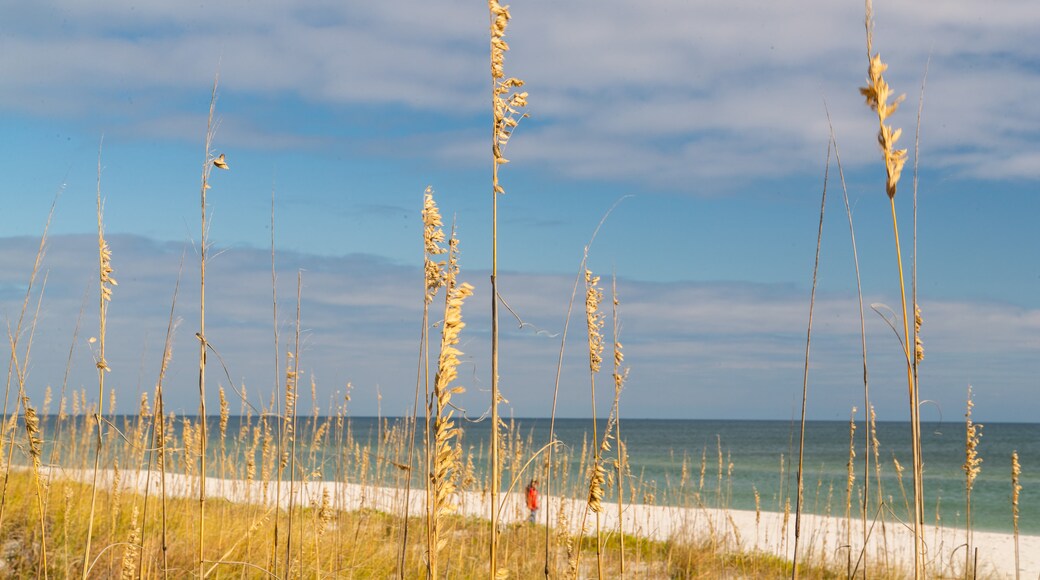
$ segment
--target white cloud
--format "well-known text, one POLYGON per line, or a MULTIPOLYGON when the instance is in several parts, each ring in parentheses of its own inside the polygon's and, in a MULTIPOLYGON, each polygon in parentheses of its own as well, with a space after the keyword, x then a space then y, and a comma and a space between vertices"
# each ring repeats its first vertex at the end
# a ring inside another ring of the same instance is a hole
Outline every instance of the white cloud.
MULTIPOLYGON (((532 118, 511 154, 569 177, 617 179, 687 192, 710 193, 737 178, 757 179, 813 172, 820 163, 827 136, 822 100, 828 100, 848 166, 877 163, 871 117, 855 90, 864 78, 866 61, 860 5, 822 1, 785 5, 666 1, 633 3, 614 0, 595 4, 539 2, 514 5, 506 70, 529 81, 532 118)), ((425 132, 431 117, 465 128, 445 135, 444 151, 416 153, 471 164, 482 161, 487 145, 470 143, 485 127, 470 124, 488 108, 487 17, 481 4, 453 2, 265 4, 226 2, 197 6, 132 4, 127 2, 7 4, 0 34, 0 74, 6 79, 0 106, 12 112, 125 122, 146 137, 190 111, 195 114, 219 64, 224 92, 271 101, 287 97, 306 110, 278 112, 282 115, 324 115, 361 104, 400 107, 394 114, 414 121, 415 132, 425 132)), ((989 4, 961 0, 953 2, 878 3, 875 46, 891 65, 888 75, 894 89, 911 97, 894 122, 912 133, 916 95, 926 60, 932 55, 923 127, 927 164, 952 169, 961 177, 1036 179, 1037 121, 1033 102, 1040 79, 1040 50, 1032 39, 1040 23, 1040 8, 1028 1, 989 4)), ((238 124, 250 130, 244 141, 284 147, 321 146, 305 136, 293 136, 271 126, 266 110, 241 99, 238 124)), ((387 137, 407 146, 413 135, 387 137)))
MULTIPOLYGON (((632 373, 623 404, 630 416, 775 418, 800 397, 808 292, 787 286, 740 283, 650 283, 619 279, 622 341, 632 373)), ((294 336, 296 272, 302 270, 302 369, 316 378, 320 405, 349 381, 355 384, 353 407, 357 414, 374 414, 378 386, 384 414, 406 413, 414 392, 422 295, 419 269, 394 265, 373 256, 320 257, 286 252, 278 254, 279 344, 283 353, 294 336)), ((923 395, 946 409, 961 409, 966 385, 975 384, 979 416, 1031 420, 1018 402, 1034 397, 1040 341, 1040 311, 995 303, 938 300, 924 303, 923 395)), ((136 405, 138 389, 150 391, 158 374, 162 344, 183 247, 132 236, 110 236, 117 286, 109 310, 107 358, 113 370, 105 382, 118 391, 123 411, 136 405)), ((234 248, 210 261, 207 272, 207 339, 220 354, 233 381, 245 383, 255 405, 276 385, 269 251, 234 248)), ((59 236, 51 240, 43 268, 48 277, 30 365, 30 396, 40 398, 46 385, 59 389, 78 311, 85 304, 69 388, 95 393, 96 377, 86 338, 97 335, 95 237, 59 236)), ((502 273, 501 293, 526 325, 522 329, 508 311, 502 310, 502 382, 512 412, 518 416, 547 415, 551 400, 564 316, 573 283, 572 276, 502 273)), ((810 372, 810 415, 821 418, 841 417, 862 399, 859 323, 854 296, 820 294, 817 298, 810 372)), ((166 384, 170 408, 192 412, 196 395, 198 306, 197 260, 189 249, 175 315, 182 319, 166 384)), ((460 381, 469 391, 457 400, 474 416, 486 407, 489 333, 487 273, 463 270, 462 278, 476 284, 476 294, 467 301, 461 349, 465 352, 460 381)), ((872 386, 882 418, 901 419, 905 406, 898 346, 887 326, 868 311, 868 332, 872 386)), ((581 289, 566 346, 559 414, 569 416, 588 414, 588 377, 581 289)), ((7 320, 16 321, 38 241, 30 238, 0 239, 0 307, 7 320)), ((216 360, 211 357, 210 391, 228 383, 216 360)), ((430 318, 437 321, 438 301, 430 318)))

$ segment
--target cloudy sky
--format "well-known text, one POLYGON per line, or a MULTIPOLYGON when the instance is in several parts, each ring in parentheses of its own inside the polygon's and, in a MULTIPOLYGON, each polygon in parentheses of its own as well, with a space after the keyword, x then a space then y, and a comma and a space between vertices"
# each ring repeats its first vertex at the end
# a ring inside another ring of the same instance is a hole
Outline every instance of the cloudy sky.
MULTIPOLYGON (((111 301, 107 356, 121 411, 134 410, 139 392, 153 390, 182 257, 173 357, 167 379, 168 407, 189 412, 197 408, 199 190, 210 89, 219 71, 215 153, 224 153, 232 170, 214 173, 209 194, 211 258, 207 272, 207 337, 225 365, 211 364, 210 391, 234 381, 258 407, 284 379, 276 369, 293 336, 297 282, 301 280, 302 384, 314 382, 321 411, 336 405, 351 382, 351 413, 402 415, 413 405, 421 320, 421 202, 428 184, 461 238, 462 277, 477 288, 465 307, 461 405, 476 418, 489 401, 490 89, 487 6, 477 1, 400 2, 0 3, 0 195, 0 315, 15 329, 50 206, 58 195, 40 277, 33 289, 30 315, 42 294, 28 368, 28 393, 39 405, 46 387, 98 394, 89 338, 98 334, 95 213, 99 149, 105 220, 118 286, 111 301), (273 206, 278 315, 272 313, 271 247, 273 206)), ((838 168, 828 150, 830 114, 852 210, 865 300, 899 309, 895 254, 875 117, 858 94, 867 67, 862 3, 816 0, 794 3, 656 1, 591 3, 530 0, 513 4, 506 73, 526 80, 530 112, 508 146, 499 209, 500 292, 516 316, 504 310, 501 373, 508 415, 548 416, 569 298, 585 247, 601 218, 616 204, 589 250, 589 266, 607 281, 616 274, 629 383, 621 401, 629 417, 790 419, 800 404, 806 326, 823 179, 829 174, 809 382, 809 415, 838 420, 863 401, 855 266, 838 168)), ((1040 211, 1040 6, 1030 0, 991 1, 878 2, 875 47, 891 67, 885 77, 908 100, 892 120, 913 149, 921 84, 927 72, 920 140, 918 255, 925 358, 921 381, 925 420, 958 420, 969 384, 974 386, 979 420, 1034 421, 1040 409, 1040 249, 1034 224, 1040 211)), ((870 388, 881 419, 902 420, 908 416, 898 343, 885 321, 867 307, 870 388)), ((559 410, 564 417, 591 414, 582 317, 573 316, 565 351, 559 410)), ((912 168, 908 165, 897 200, 907 268, 913 234, 912 168)))

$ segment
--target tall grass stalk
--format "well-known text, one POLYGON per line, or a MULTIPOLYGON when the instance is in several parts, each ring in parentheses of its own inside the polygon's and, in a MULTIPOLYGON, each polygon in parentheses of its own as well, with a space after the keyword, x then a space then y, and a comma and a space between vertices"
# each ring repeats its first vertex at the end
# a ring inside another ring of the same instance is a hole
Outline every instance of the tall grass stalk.
MULTIPOLYGON (((558 443, 555 438, 555 428, 556 412, 563 365, 563 360, 571 316, 577 293, 577 289, 587 260, 583 258, 579 272, 575 278, 564 321, 559 350, 554 383, 554 389, 550 417, 550 426, 547 447, 545 493, 545 497, 550 497, 553 480, 553 457, 555 449, 558 443)), ((544 537, 545 563, 543 572, 546 579, 550 579, 551 569, 550 563, 551 533, 551 502, 546 501, 544 508, 546 513, 544 537)), ((586 259, 588 249, 586 247, 586 259)))
POLYGON ((94 414, 96 433, 96 442, 92 484, 90 510, 87 526, 87 538, 85 543, 82 570, 82 578, 86 579, 89 571, 93 525, 96 507, 98 476, 102 444, 102 422, 105 374, 110 371, 105 356, 108 306, 112 295, 112 288, 118 283, 112 277, 111 252, 104 237, 103 218, 103 207, 101 195, 101 145, 99 145, 97 172, 97 185, 96 212, 97 218, 99 273, 99 333, 96 341, 98 345, 95 354, 95 364, 98 375, 98 395, 97 408, 94 414))
MULTIPOLYGON (((62 433, 62 429, 65 425, 65 408, 64 403, 66 399, 69 378, 71 371, 73 358, 81 327, 83 315, 87 304, 87 300, 89 293, 89 286, 85 290, 77 316, 67 357, 63 376, 62 385, 59 396, 59 409, 58 420, 52 436, 56 442, 61 440, 62 433)), ((50 451, 48 462, 50 464, 55 464, 59 447, 58 445, 52 445, 50 451)))
MULTIPOLYGON (((23 328, 24 319, 45 254, 49 229, 61 191, 59 190, 52 202, 36 254, 23 300, 18 319, 15 325, 5 389, 3 413, 0 417, 0 459, 3 454, 3 444, 7 441, 9 424, 17 414, 20 398, 16 397, 16 407, 12 415, 8 416, 8 407, 12 382, 15 378, 15 372, 17 365, 17 352, 18 344, 23 328)), ((2 530, 6 509, 11 460, 13 456, 13 433, 10 441, 2 489, 0 493, 0 530, 2 530)))
POLYGON ((621 325, 619 315, 619 300, 617 291, 616 276, 612 280, 612 324, 613 366, 614 392, 613 413, 617 444, 617 457, 615 466, 616 474, 618 518, 619 558, 620 578, 624 578, 625 572, 625 541, 623 520, 624 504, 623 483, 627 460, 624 451, 624 446, 621 434, 619 405, 621 393, 628 375, 628 368, 621 368, 624 360, 623 348, 620 339, 621 325))
MULTIPOLYGON (((275 406, 279 399, 275 394, 281 389, 281 349, 279 341, 277 283, 275 232, 275 194, 272 188, 270 221, 271 229, 271 247, 270 251, 271 259, 272 327, 274 353, 273 360, 274 374, 271 411, 275 411, 276 417, 281 416, 281 410, 275 406)), ((270 555, 268 560, 271 566, 273 575, 277 577, 278 571, 279 517, 275 512, 272 528, 272 541, 270 555)), ((284 428, 280 427, 278 431, 277 458, 278 464, 276 479, 275 509, 280 505, 281 477, 282 472, 280 462, 284 433, 284 428)), ((271 451, 271 444, 265 437, 264 444, 265 458, 271 451)), ((264 470, 262 478, 265 484, 269 483, 268 473, 264 470)), ((266 430, 268 424, 265 416, 262 422, 266 430)))
POLYGON ((22 397, 22 403, 24 414, 24 424, 26 432, 28 449, 31 458, 33 478, 39 512, 40 538, 41 555, 37 572, 37 577, 42 576, 45 580, 49 577, 47 557, 47 518, 44 500, 44 490, 45 484, 41 471, 41 447, 43 443, 39 426, 39 418, 27 395, 22 397))
MULTIPOLYGON (((432 187, 427 187, 424 193, 422 216, 423 223, 424 271, 424 298, 419 360, 413 408, 412 428, 410 428, 407 465, 412 468, 416 423, 419 401, 420 386, 424 394, 424 437, 425 459, 424 480, 426 493, 427 525, 427 550, 433 552, 436 545, 434 538, 434 492, 432 488, 432 466, 430 438, 430 409, 429 320, 430 305, 441 287, 448 281, 445 261, 436 259, 447 251, 441 244, 445 241, 442 218, 433 196, 432 187)), ((411 476, 407 480, 404 507, 404 520, 398 573, 403 580, 405 571, 408 530, 408 519, 410 508, 411 476)))
POLYGON ((199 506, 197 567, 200 578, 204 575, 205 523, 207 433, 206 386, 207 343, 205 325, 205 290, 206 264, 208 248, 207 203, 207 192, 210 187, 209 181, 212 168, 229 169, 222 153, 218 158, 212 155, 212 142, 216 128, 214 119, 219 73, 214 78, 208 115, 205 142, 204 162, 202 168, 200 196, 201 219, 199 252, 200 256, 200 322, 197 337, 199 341, 199 373, 198 377, 199 397, 200 444, 199 455, 200 466, 199 493, 199 506))
POLYGON ((914 355, 911 360, 914 383, 916 385, 918 381, 919 364, 924 360, 924 348, 920 334, 922 319, 917 293, 918 287, 917 279, 918 271, 917 257, 918 231, 918 192, 921 122, 923 114, 923 110, 925 91, 930 62, 930 57, 926 63, 921 83, 916 120, 914 152, 914 163, 912 181, 913 197, 913 239, 911 283, 911 301, 914 306, 915 322, 913 328, 914 355))
MULTIPOLYGON (((48 577, 47 556, 47 522, 44 493, 45 485, 41 471, 43 437, 39 425, 39 418, 26 393, 26 382, 31 350, 46 286, 47 276, 45 275, 30 326, 30 331, 21 365, 19 366, 17 356, 13 355, 23 415, 27 447, 30 458, 39 514, 41 555, 37 576, 48 577)), ((12 353, 16 352, 15 341, 9 330, 9 342, 12 353)))
MULTIPOLYGON (((585 303, 591 395, 592 431, 593 450, 587 506, 594 514, 596 530, 596 549, 598 578, 603 578, 603 565, 601 524, 602 500, 604 492, 605 471, 601 463, 601 447, 597 432, 596 387, 596 376, 600 371, 604 347, 603 340, 604 315, 599 311, 599 305, 602 300, 603 293, 599 286, 600 277, 592 275, 591 269, 586 268, 585 275, 586 298, 585 303)), ((608 434, 604 432, 604 442, 608 434)), ((584 529, 584 516, 582 526, 584 529)))
POLYGON ((875 427, 874 408, 870 401, 869 376, 867 358, 867 346, 865 324, 865 314, 860 267, 854 224, 847 186, 840 157, 840 152, 829 111, 825 105, 831 144, 834 150, 835 161, 842 189, 842 196, 848 222, 854 268, 856 278, 857 298, 860 328, 860 341, 864 403, 864 407, 870 426, 870 430, 864 429, 864 462, 862 515, 863 521, 863 540, 862 563, 865 570, 867 566, 867 554, 866 550, 868 535, 866 522, 868 517, 870 498, 870 473, 871 447, 874 442, 873 453, 877 473, 878 497, 879 510, 883 500, 880 488, 881 478, 875 427))
POLYGON ((165 408, 164 385, 165 375, 172 357, 173 336, 178 323, 175 317, 176 305, 183 268, 183 255, 173 294, 160 367, 156 383, 154 416, 153 420, 154 438, 154 446, 157 451, 157 463, 160 471, 161 531, 161 543, 162 567, 163 579, 168 578, 169 568, 168 546, 167 481, 166 473, 167 463, 167 441, 164 412, 165 408))
MULTIPOLYGON (((577 291, 585 273, 588 260, 589 252, 600 230, 610 215, 619 204, 630 196, 626 195, 616 200, 612 206, 603 214, 584 249, 582 259, 575 277, 564 320, 554 382, 554 388, 550 419, 549 439, 546 445, 547 451, 547 472, 545 486, 545 497, 551 496, 551 488, 553 481, 553 458, 555 449, 558 443, 555 438, 555 425, 557 405, 560 387, 566 342, 568 336, 570 321, 577 296, 577 291)), ((545 562, 544 575, 548 579, 551 573, 550 560, 550 542, 551 502, 546 502, 545 507, 546 514, 545 537, 545 562)))
POLYGON ((799 544, 801 531, 801 515, 803 504, 804 476, 803 472, 805 431, 809 367, 812 327, 819 267, 819 261, 822 245, 822 234, 825 212, 825 206, 832 144, 828 142, 824 179, 821 201, 816 249, 814 262, 807 328, 804 364, 799 436, 799 451, 797 472, 796 476, 797 488, 793 558, 791 572, 792 580, 798 579, 799 544))
POLYGON ((462 431, 454 422, 451 401, 452 396, 466 391, 462 386, 452 386, 458 375, 459 356, 463 353, 457 348, 459 334, 466 324, 462 320, 462 308, 465 298, 471 295, 473 288, 469 284, 457 282, 458 270, 458 242, 453 229, 449 244, 449 258, 445 273, 445 306, 438 363, 433 392, 434 415, 433 438, 433 471, 429 473, 430 487, 433 491, 431 515, 428 525, 430 532, 429 561, 429 577, 435 580, 439 577, 439 552, 448 543, 444 529, 445 518, 456 510, 451 500, 456 490, 456 480, 460 471, 460 450, 454 443, 461 437, 462 431))
POLYGON ((288 468, 288 497, 289 503, 288 508, 285 552, 286 560, 285 577, 289 578, 292 574, 292 543, 293 517, 295 502, 294 489, 296 470, 297 412, 300 342, 301 320, 302 272, 298 270, 294 349, 289 354, 286 372, 286 392, 285 407, 287 439, 289 447, 288 468))
POLYGON ((1020 572, 1021 568, 1020 561, 1019 538, 1019 500, 1022 487, 1020 483, 1021 467, 1017 450, 1012 452, 1011 473, 1012 492, 1011 497, 1012 517, 1014 541, 1015 563, 1015 576, 1016 580, 1020 579, 1020 572))
POLYGON ((883 76, 887 66, 873 50, 873 14, 871 0, 866 0, 865 9, 866 48, 869 63, 868 72, 868 86, 859 89, 868 104, 877 114, 879 123, 878 142, 881 147, 886 169, 886 192, 889 198, 897 263, 903 325, 901 338, 907 379, 910 411, 914 493, 914 567, 916 580, 924 577, 924 514, 923 469, 919 410, 920 402, 914 360, 917 354, 911 352, 911 339, 907 302, 895 199, 898 183, 906 158, 907 150, 895 148, 902 131, 884 123, 895 113, 904 96, 895 97, 883 76))
POLYGON ((965 417, 965 462, 962 467, 965 474, 965 521, 966 543, 965 578, 973 577, 974 573, 972 565, 973 543, 972 506, 971 500, 975 480, 980 472, 982 459, 978 454, 978 447, 982 434, 982 425, 974 422, 972 418, 972 413, 974 405, 972 390, 970 386, 968 390, 965 417))
POLYGON ((847 479, 846 484, 845 507, 846 542, 848 550, 847 571, 847 576, 852 577, 852 543, 851 539, 852 535, 852 520, 851 515, 852 497, 855 486, 855 432, 856 428, 855 417, 857 410, 854 406, 850 414, 849 429, 849 446, 847 466, 847 479))
POLYGON ((500 420, 498 407, 501 399, 498 370, 499 365, 498 270, 498 197, 506 192, 499 182, 499 167, 509 161, 503 155, 503 150, 519 121, 527 115, 521 112, 526 106, 527 92, 509 92, 524 85, 523 81, 514 77, 506 78, 504 72, 505 53, 509 48, 504 38, 510 15, 508 6, 504 6, 496 0, 488 0, 490 19, 490 57, 492 84, 493 122, 492 141, 493 163, 492 179, 493 191, 492 218, 491 319, 491 418, 492 422, 490 460, 491 495, 490 577, 498 576, 498 509, 501 472, 499 433, 500 420))

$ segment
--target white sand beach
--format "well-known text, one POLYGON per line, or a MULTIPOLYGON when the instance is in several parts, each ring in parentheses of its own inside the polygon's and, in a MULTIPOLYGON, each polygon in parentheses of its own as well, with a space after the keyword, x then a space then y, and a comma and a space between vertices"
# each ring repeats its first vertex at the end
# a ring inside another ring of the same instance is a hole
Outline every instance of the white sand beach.
MULTIPOLYGON (((704 507, 690 508, 625 504, 622 513, 624 533, 660 540, 676 537, 713 538, 728 550, 755 550, 793 558, 795 529, 794 514, 785 519, 785 514, 704 507)), ((868 525, 868 544, 864 551, 862 521, 854 519, 850 530, 846 527, 844 518, 802 515, 799 548, 800 561, 825 559, 844 566, 849 558, 848 544, 853 546, 852 565, 864 555, 869 563, 879 558, 913 572, 913 537, 910 528, 898 523, 868 525)), ((337 510, 366 508, 401 514, 407 495, 410 514, 422 514, 425 500, 422 490, 413 490, 408 495, 404 489, 320 481, 295 482, 292 497, 297 505, 312 505, 319 501, 324 489, 328 489, 337 510)), ((964 569, 965 535, 964 529, 928 527, 925 535, 929 576, 950 577, 964 569)), ((974 533, 979 578, 1015 579, 1015 544, 1011 534, 978 531, 974 533)), ((258 482, 206 478, 206 497, 231 501, 273 504, 275 487, 258 482)), ((540 523, 558 524, 561 510, 572 532, 576 532, 585 509, 585 502, 546 496, 539 514, 540 523)), ((1019 537, 1020 573, 1022 578, 1040 578, 1040 536, 1023 535, 1019 537)), ((124 489, 158 494, 160 476, 158 472, 123 472, 119 476, 124 489)), ((477 491, 457 495, 458 513, 480 517, 487 516, 490 497, 477 491)), ((503 524, 519 523, 528 517, 521 492, 503 494, 502 517, 503 524)), ((166 490, 170 496, 197 496, 199 478, 167 473, 166 490)), ((616 530, 618 518, 617 504, 604 503, 600 521, 603 529, 616 530)), ((90 471, 53 469, 50 475, 89 483, 94 475, 90 471)), ((106 471, 98 474, 104 486, 111 485, 114 472, 106 471)), ((283 481, 280 502, 284 507, 289 504, 288 486, 283 481)))

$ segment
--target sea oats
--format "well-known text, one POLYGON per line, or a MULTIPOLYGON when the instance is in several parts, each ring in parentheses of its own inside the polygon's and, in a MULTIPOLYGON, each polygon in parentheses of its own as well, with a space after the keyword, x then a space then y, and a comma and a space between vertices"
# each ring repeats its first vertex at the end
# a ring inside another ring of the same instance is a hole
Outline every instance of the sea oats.
POLYGON ((437 292, 445 283, 445 262, 436 260, 432 257, 443 254, 447 251, 441 244, 445 241, 442 218, 433 196, 433 191, 431 187, 427 187, 424 194, 424 206, 422 212, 422 219, 424 227, 424 263, 426 290, 426 304, 430 303, 437 292))
MULTIPOLYGON (((867 105, 877 113, 879 122, 878 142, 882 150, 887 172, 886 190, 890 199, 896 195, 897 186, 907 155, 907 149, 896 149, 896 143, 901 135, 901 129, 895 129, 884 123, 897 109, 906 96, 901 95, 893 99, 893 92, 883 76, 888 65, 882 62, 880 54, 874 54, 870 57, 868 71, 868 86, 859 88, 861 93, 865 98, 867 105)), ((872 23, 868 12, 867 28, 868 32, 868 56, 872 50, 872 23)))
POLYGON ((981 471, 982 458, 978 454, 978 447, 982 434, 982 425, 973 422, 972 415, 974 405, 972 389, 969 385, 968 391, 965 418, 965 461, 962 467, 965 474, 966 508, 966 539, 967 545, 965 563, 965 573, 969 574, 973 562, 972 495, 975 480, 981 471))
POLYGON ((898 183, 907 155, 907 149, 897 149, 896 144, 901 134, 901 129, 895 129, 886 123, 896 111, 904 96, 896 97, 883 76, 888 67, 873 50, 873 13, 871 0, 865 0, 865 16, 866 44, 868 60, 868 85, 859 89, 869 107, 877 113, 878 127, 877 140, 881 148, 887 176, 886 191, 890 204, 899 278, 903 327, 899 333, 906 364, 906 372, 910 412, 911 439, 914 507, 913 515, 915 579, 923 577, 925 552, 924 537, 924 513, 923 460, 921 452, 920 399, 917 380, 916 363, 923 354, 923 347, 911 335, 899 235, 895 197, 898 183))
POLYGON ((430 475, 430 488, 433 494, 430 539, 430 574, 433 579, 438 577, 438 554, 447 543, 443 528, 443 518, 456 510, 452 498, 461 465, 459 449, 454 443, 462 432, 453 419, 452 396, 464 392, 464 387, 452 385, 458 375, 459 357, 462 353, 457 347, 461 330, 465 327, 462 317, 462 308, 465 298, 472 295, 473 287, 467 283, 458 284, 458 241, 453 232, 449 242, 449 256, 445 278, 446 292, 444 317, 441 329, 440 351, 433 393, 435 403, 433 471, 430 475))
POLYGON ((139 512, 137 504, 135 503, 132 511, 130 532, 125 543, 121 569, 121 578, 125 580, 132 580, 138 577, 137 572, 137 564, 140 557, 141 548, 140 544, 141 538, 141 529, 138 522, 139 518, 139 512))
POLYGON ((598 286, 600 278, 592 276, 592 271, 585 269, 586 295, 585 301, 589 348, 589 368, 592 373, 598 373, 601 367, 604 344, 602 331, 605 323, 604 315, 599 312, 599 305, 604 293, 598 286))
POLYGON ((921 341, 920 333, 923 320, 922 319, 921 310, 919 305, 915 305, 914 339, 915 345, 915 359, 917 363, 923 361, 925 354, 922 339, 921 341))
POLYGON ((1012 452, 1011 476, 1012 482, 1012 494, 1011 498, 1014 540, 1016 580, 1019 578, 1020 562, 1019 537, 1019 500, 1022 487, 1020 484, 1021 467, 1017 450, 1012 452))

